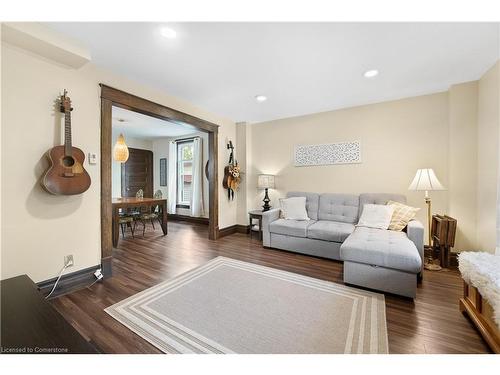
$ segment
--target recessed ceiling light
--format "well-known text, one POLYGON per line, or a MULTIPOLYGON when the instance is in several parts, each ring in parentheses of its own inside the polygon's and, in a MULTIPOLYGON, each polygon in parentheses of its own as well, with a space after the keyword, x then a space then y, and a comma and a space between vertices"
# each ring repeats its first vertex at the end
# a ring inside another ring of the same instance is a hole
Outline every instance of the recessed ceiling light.
POLYGON ((375 69, 371 70, 369 70, 364 73, 364 77, 367 78, 371 78, 376 77, 379 73, 379 71, 375 69))
POLYGON ((261 102, 263 102, 267 100, 267 97, 263 95, 256 95, 255 97, 256 101, 261 102))
POLYGON ((171 39, 175 38, 177 34, 176 31, 168 27, 162 27, 160 31, 161 35, 166 38, 171 39))

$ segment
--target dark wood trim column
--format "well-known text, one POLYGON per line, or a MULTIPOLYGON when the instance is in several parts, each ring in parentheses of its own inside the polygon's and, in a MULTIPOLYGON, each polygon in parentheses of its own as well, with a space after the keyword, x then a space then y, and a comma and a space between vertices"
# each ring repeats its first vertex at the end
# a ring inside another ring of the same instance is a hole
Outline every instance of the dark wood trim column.
POLYGON ((112 153, 112 103, 109 99, 101 98, 101 259, 101 264, 103 276, 108 277, 112 275, 112 221, 112 207, 111 203, 112 187, 111 157, 112 153))
POLYGON ((209 193, 209 239, 216 240, 219 234, 218 217, 218 142, 218 130, 209 133, 209 193))

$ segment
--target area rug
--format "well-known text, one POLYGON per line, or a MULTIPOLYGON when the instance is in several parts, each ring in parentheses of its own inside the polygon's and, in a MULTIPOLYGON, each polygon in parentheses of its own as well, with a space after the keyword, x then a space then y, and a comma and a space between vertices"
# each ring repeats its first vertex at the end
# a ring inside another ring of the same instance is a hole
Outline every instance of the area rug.
POLYGON ((105 311, 124 325, 165 353, 261 353, 388 353, 385 302, 383 295, 254 264, 222 257, 218 257, 203 265, 128 298, 109 307, 105 311))

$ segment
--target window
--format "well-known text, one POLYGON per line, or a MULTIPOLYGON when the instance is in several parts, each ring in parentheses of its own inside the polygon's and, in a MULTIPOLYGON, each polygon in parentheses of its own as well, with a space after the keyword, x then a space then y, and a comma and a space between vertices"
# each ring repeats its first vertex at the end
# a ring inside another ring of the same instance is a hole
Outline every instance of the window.
POLYGON ((177 204, 180 205, 189 207, 192 195, 192 174, 193 152, 193 141, 188 141, 186 142, 181 142, 177 143, 177 204))

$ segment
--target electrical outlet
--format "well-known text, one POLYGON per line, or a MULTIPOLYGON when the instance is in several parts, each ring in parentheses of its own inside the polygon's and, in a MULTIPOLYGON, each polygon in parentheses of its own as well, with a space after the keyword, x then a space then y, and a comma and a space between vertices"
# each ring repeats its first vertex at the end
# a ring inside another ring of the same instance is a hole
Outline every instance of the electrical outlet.
POLYGON ((73 255, 67 255, 65 256, 64 257, 64 264, 66 267, 70 267, 74 265, 73 255))

